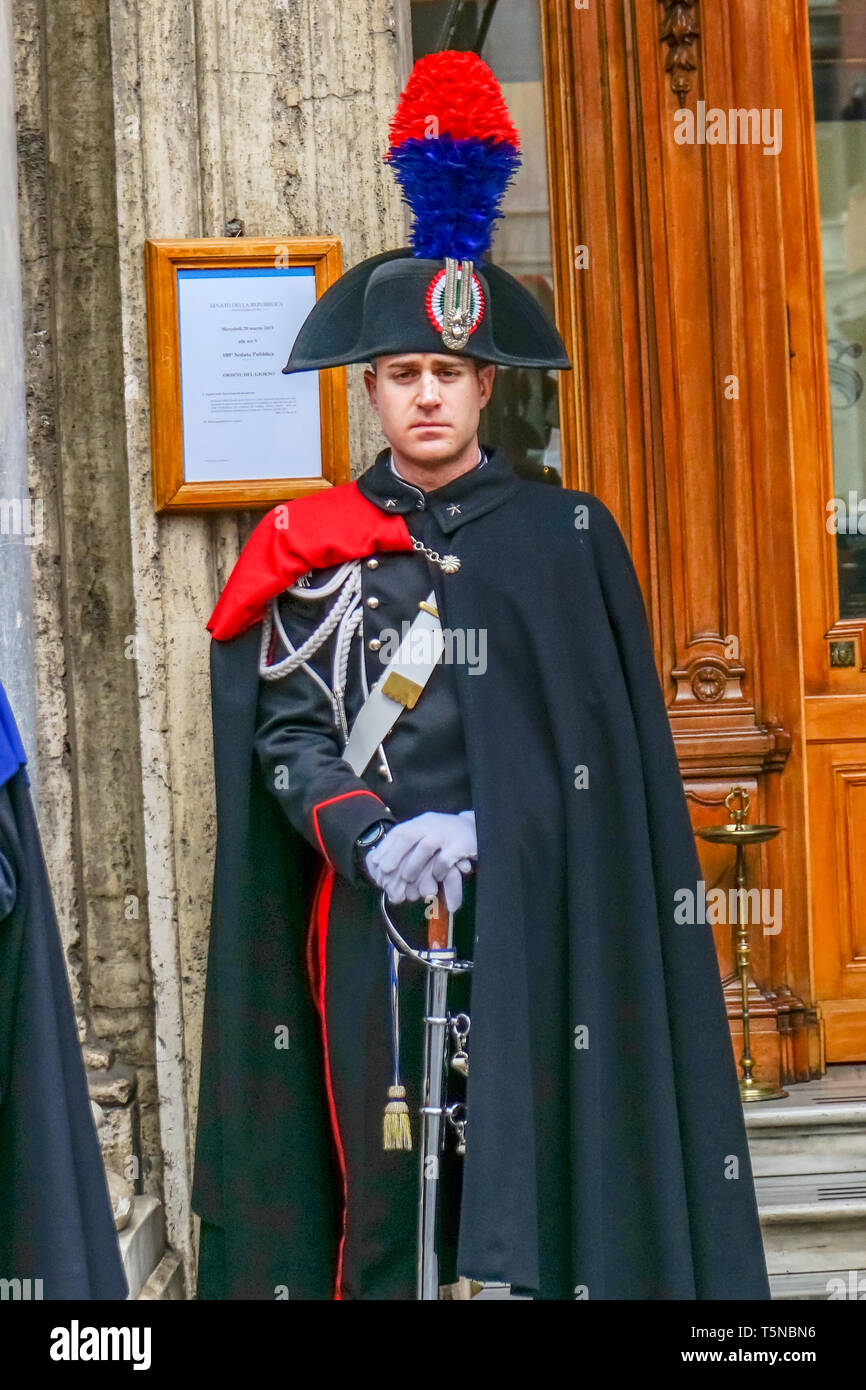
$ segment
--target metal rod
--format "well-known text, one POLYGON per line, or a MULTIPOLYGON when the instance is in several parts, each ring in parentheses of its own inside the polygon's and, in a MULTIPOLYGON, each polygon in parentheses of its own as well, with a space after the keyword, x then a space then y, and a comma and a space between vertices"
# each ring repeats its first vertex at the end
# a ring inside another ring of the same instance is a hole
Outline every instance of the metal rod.
POLYGON ((497 6, 498 0, 488 0, 480 24, 474 45, 474 52, 480 56, 497 6))
MULTIPOLYGON (((427 1301, 438 1300, 439 1282, 436 1240, 437 1230, 439 1172, 442 1143, 444 1078, 446 1038, 447 973, 432 968, 427 975, 425 994, 425 1021, 424 1063, 422 1085, 418 1254, 418 1300, 427 1301)), ((429 908, 427 950, 428 957, 453 956, 453 914, 447 909, 441 888, 429 908)))
POLYGON ((422 1106, 421 1111, 422 1136, 420 1161, 418 1298, 425 1301, 438 1300, 439 1281, 436 1243, 438 1207, 438 1191, 443 1125, 443 1094, 446 1024, 445 1011, 448 976, 446 972, 430 970, 426 982, 425 1035, 422 1106))
POLYGON ((474 963, 456 959, 453 914, 448 911, 441 888, 429 910, 427 948, 419 951, 408 944, 394 926, 387 909, 387 894, 383 890, 380 902, 387 933, 394 947, 423 965, 427 972, 425 990, 424 1047, 420 1115, 421 1122, 417 1257, 417 1297, 423 1301, 439 1300, 439 1267, 437 1247, 438 1195, 445 1112, 444 1099, 448 1027, 447 996, 449 975, 470 972, 474 963))
POLYGON ((465 4, 465 0, 452 0, 449 10, 438 39, 435 51, 442 51, 450 48, 459 19, 465 4))

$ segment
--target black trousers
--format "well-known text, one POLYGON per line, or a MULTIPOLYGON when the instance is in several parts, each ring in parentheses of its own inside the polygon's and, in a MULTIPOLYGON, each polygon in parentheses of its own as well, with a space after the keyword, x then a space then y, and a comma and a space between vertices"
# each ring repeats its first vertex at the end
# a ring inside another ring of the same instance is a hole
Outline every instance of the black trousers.
MULTIPOLYGON (((337 874, 333 880, 328 907, 318 913, 320 937, 311 953, 315 992, 323 1010, 322 1027, 334 1139, 341 1158, 344 1192, 344 1225, 334 1297, 346 1300, 414 1300, 417 1296, 417 1229, 420 1192, 420 1116, 426 969, 403 955, 399 967, 399 1059, 412 1130, 412 1150, 384 1150, 383 1115, 393 1074, 389 942, 381 915, 379 890, 365 884, 356 887, 337 874)), ((456 1256, 463 1159, 456 1153, 456 1134, 448 1124, 440 1164, 439 1283, 456 1281, 456 1256)), ((460 956, 473 958, 475 875, 464 878, 464 901, 454 917, 454 939, 460 956)), ((428 938, 423 902, 388 906, 393 921, 409 944, 423 948, 428 938)), ((449 978, 447 1008, 452 1013, 471 1010, 471 973, 449 978)), ((448 1065, 445 1095, 449 1103, 465 1099, 465 1079, 448 1065)))

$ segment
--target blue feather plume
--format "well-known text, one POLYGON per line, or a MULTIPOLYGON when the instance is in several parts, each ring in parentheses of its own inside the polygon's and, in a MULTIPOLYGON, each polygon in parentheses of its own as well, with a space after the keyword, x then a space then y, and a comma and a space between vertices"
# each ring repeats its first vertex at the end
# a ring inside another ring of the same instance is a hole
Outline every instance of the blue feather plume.
POLYGON ((506 141, 475 137, 455 139, 444 133, 435 139, 409 138, 390 150, 388 158, 415 219, 411 238, 413 253, 418 258, 440 259, 451 257, 481 263, 490 249, 495 223, 502 215, 501 204, 504 193, 522 160, 516 148, 506 141))

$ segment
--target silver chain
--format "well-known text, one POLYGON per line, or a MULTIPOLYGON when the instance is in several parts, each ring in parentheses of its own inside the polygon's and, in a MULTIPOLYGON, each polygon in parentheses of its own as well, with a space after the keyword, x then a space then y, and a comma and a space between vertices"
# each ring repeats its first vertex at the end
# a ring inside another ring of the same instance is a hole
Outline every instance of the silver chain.
POLYGON ((456 555, 450 554, 441 557, 439 552, 428 547, 410 533, 413 547, 416 551, 423 553, 431 561, 438 564, 445 574, 455 573, 460 568, 460 560, 456 555))

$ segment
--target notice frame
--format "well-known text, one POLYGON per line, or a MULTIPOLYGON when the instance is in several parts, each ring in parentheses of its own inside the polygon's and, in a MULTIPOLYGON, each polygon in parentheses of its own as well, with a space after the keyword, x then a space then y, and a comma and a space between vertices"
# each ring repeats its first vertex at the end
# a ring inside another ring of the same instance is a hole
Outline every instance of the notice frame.
POLYGON ((342 273, 341 244, 334 238, 241 238, 149 239, 144 244, 150 391, 153 498, 156 512, 263 508, 349 481, 348 417, 345 367, 283 376, 282 371, 305 313, 342 273))

